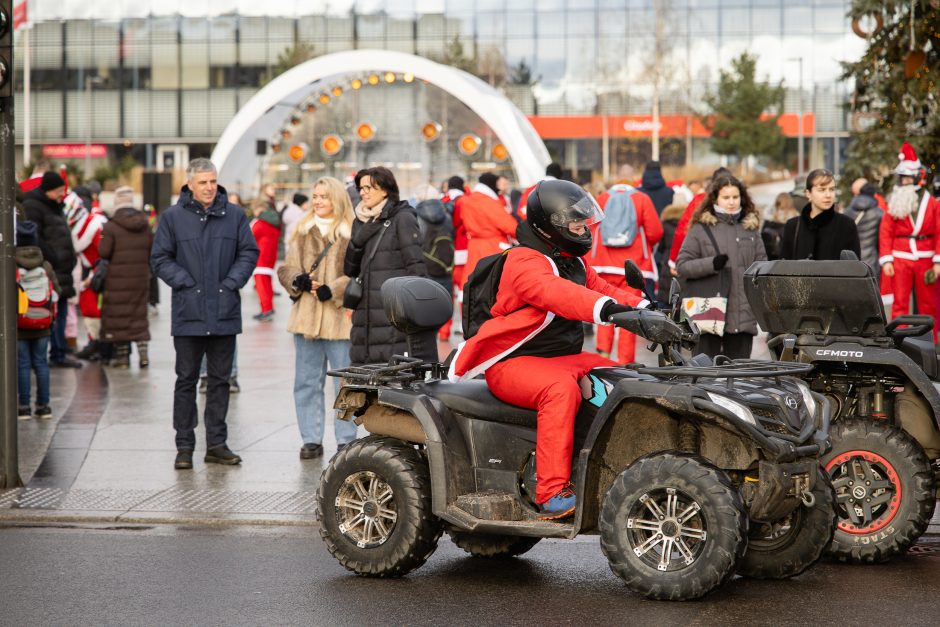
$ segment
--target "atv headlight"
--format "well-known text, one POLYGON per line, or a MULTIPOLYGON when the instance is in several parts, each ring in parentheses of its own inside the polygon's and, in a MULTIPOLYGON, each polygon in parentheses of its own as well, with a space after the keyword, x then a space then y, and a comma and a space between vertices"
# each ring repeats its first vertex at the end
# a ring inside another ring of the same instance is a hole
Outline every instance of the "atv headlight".
POLYGON ((731 412, 741 420, 753 425, 757 427, 757 422, 749 408, 727 397, 709 392, 706 392, 712 402, 731 412))
POLYGON ((817 408, 817 404, 808 385, 801 381, 797 381, 797 385, 800 391, 810 417, 815 417, 817 408))

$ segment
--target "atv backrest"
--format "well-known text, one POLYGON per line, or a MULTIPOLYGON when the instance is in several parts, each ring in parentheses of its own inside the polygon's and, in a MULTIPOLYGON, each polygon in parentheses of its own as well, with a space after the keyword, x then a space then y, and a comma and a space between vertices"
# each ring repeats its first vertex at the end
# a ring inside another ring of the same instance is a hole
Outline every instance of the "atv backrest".
POLYGON ((381 295, 386 315, 393 326, 407 336, 410 355, 430 362, 437 361, 437 349, 436 334, 438 330, 453 314, 453 305, 450 295, 444 287, 432 280, 422 277, 409 276, 392 278, 385 281, 381 288, 381 295))
POLYGON ((761 328, 773 336, 785 333, 839 336, 885 337, 886 318, 877 281, 869 266, 863 262, 847 260, 830 261, 794 260, 776 260, 751 264, 745 274, 745 292, 749 303, 761 328))

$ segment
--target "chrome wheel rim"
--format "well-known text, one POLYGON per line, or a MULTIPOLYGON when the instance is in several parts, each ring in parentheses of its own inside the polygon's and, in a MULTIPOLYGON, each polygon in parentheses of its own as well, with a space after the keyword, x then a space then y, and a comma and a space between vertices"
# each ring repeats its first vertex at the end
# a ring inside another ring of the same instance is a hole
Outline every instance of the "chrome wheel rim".
POLYGON ((662 572, 681 570, 694 564, 704 550, 707 534, 706 527, 700 504, 687 495, 671 487, 644 493, 634 505, 626 521, 628 536, 633 553, 648 566, 662 572))
POLYGON ((347 476, 338 492, 334 503, 339 529, 342 534, 359 548, 374 548, 382 545, 390 538, 396 525, 398 513, 393 491, 390 485, 376 473, 369 471, 363 471, 347 476))

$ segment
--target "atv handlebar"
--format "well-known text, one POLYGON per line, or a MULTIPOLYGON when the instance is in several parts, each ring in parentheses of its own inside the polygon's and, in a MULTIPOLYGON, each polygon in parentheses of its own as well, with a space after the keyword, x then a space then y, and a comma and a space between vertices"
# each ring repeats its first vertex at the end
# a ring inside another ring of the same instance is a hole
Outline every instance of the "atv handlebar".
POLYGON ((886 333, 891 337, 897 339, 920 336, 933 331, 935 322, 933 317, 929 315, 902 315, 892 320, 885 328, 886 333))

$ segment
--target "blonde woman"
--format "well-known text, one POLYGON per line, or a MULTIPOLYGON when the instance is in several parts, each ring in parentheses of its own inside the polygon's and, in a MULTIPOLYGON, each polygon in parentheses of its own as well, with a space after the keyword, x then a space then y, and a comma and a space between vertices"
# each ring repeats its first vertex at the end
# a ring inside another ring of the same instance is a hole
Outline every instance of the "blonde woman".
MULTIPOLYGON (((343 294, 349 279, 343 272, 343 263, 350 237, 353 211, 349 198, 341 182, 331 177, 324 177, 315 182, 310 204, 312 208, 300 218, 288 244, 288 254, 285 264, 278 269, 278 279, 294 301, 289 317, 288 331, 294 335, 296 361, 295 366, 294 398, 298 424, 303 443, 300 453, 301 460, 322 456, 326 406, 332 408, 334 398, 324 405, 326 371, 349 365, 351 320, 342 306, 343 294)), ((356 437, 356 424, 334 419, 334 430, 338 448, 342 448, 356 437)))

